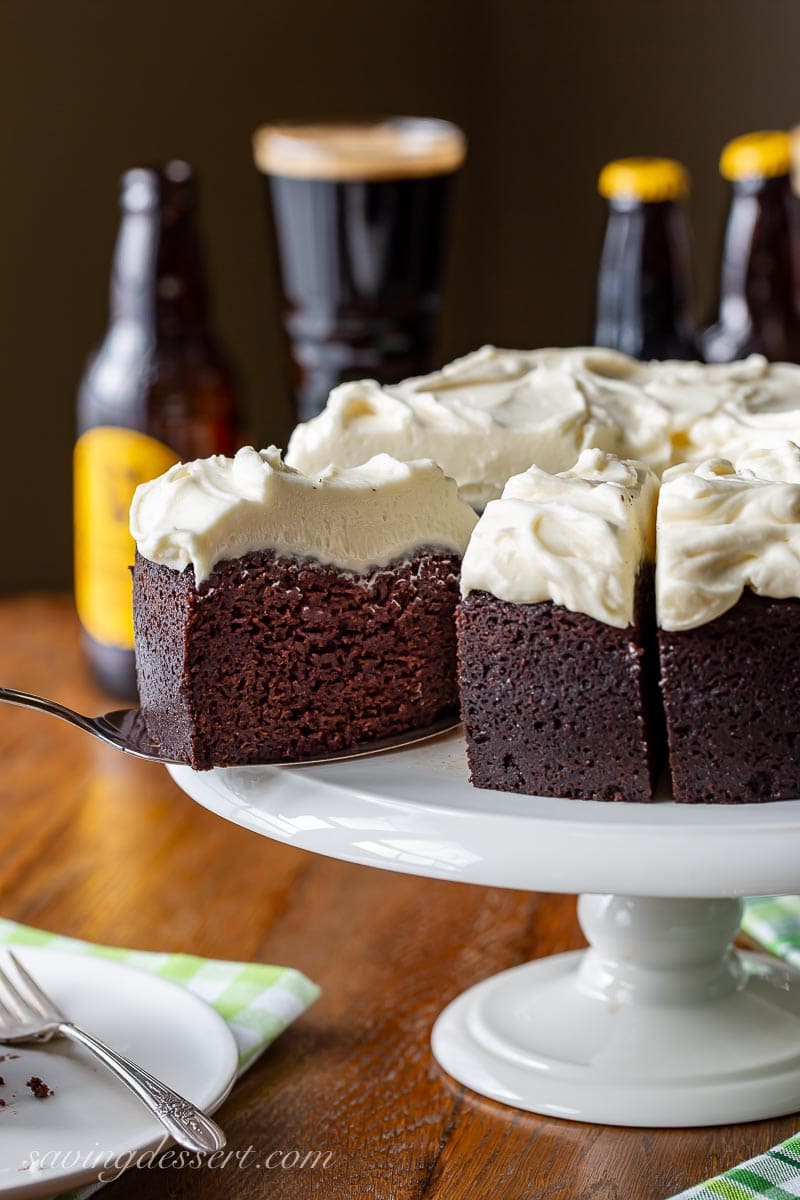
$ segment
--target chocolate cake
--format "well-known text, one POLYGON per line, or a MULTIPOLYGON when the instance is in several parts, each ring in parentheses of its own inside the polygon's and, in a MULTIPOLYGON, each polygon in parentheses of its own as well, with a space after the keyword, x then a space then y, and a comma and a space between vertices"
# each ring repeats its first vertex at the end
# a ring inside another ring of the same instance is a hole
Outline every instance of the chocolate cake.
POLYGON ((133 511, 137 645, 144 723, 166 752, 201 766, 321 753, 426 724, 454 698, 452 616, 458 566, 475 520, 431 459, 459 483, 461 499, 485 513, 467 551, 458 620, 461 684, 472 778, 479 786, 599 798, 648 799, 662 741, 652 594, 654 472, 689 458, 696 464, 667 470, 663 511, 676 520, 659 540, 656 592, 672 767, 678 801, 771 799, 795 790, 791 655, 772 668, 780 695, 762 697, 752 637, 770 664, 793 623, 800 590, 800 452, 783 439, 800 431, 800 365, 768 363, 758 354, 734 364, 644 363, 595 347, 517 351, 486 347, 429 375, 385 386, 369 380, 347 383, 333 391, 325 410, 292 434, 286 467, 274 450, 180 466, 138 492, 133 511), (779 488, 741 507, 735 487, 719 481, 733 473, 752 497, 766 484, 779 488), (755 741, 740 756, 721 747, 739 737, 743 712, 755 741), (736 673, 739 662, 759 699, 748 702, 736 673), (721 468, 702 462, 712 453, 737 460, 721 468), (776 747, 782 738, 789 750, 780 771, 776 747), (740 611, 763 626, 749 635, 740 611))
POLYGON ((755 595, 748 589, 730 611, 696 628, 680 632, 660 631, 662 683, 668 728, 674 798, 677 802, 734 804, 800 798, 800 599, 775 600, 755 595))
POLYGON ((665 474, 658 510, 657 593, 661 670, 674 798, 679 803, 747 803, 800 798, 800 450, 788 442, 775 450, 746 454, 735 462, 714 459, 697 467, 676 467, 665 474))
POLYGON ((611 801, 650 801, 661 760, 660 714, 654 700, 657 665, 653 634, 653 568, 646 568, 637 579, 633 622, 623 630, 549 602, 527 605, 504 602, 484 592, 471 593, 461 602, 457 615, 462 706, 472 783, 478 787, 523 793, 611 801))
POLYGON ((535 468, 508 481, 502 498, 489 504, 473 534, 462 564, 462 599, 457 614, 460 686, 471 778, 475 786, 516 792, 594 800, 650 801, 660 760, 663 738, 656 683, 657 661, 653 615, 653 544, 656 479, 645 467, 591 449, 583 453, 572 471, 552 476, 535 468))
POLYGON ((458 596, 459 555, 421 551, 363 576, 337 571, 310 560, 290 559, 264 550, 221 563, 198 588, 191 564, 180 573, 137 556, 134 579, 138 681, 149 732, 164 753, 199 768, 311 756, 425 726, 458 704, 453 613, 458 596))
POLYGON ((137 491, 132 510, 132 530, 138 546, 134 574, 134 618, 140 699, 148 733, 164 754, 199 768, 310 757, 425 726, 457 703, 454 618, 461 553, 477 518, 458 498, 455 485, 432 462, 401 464, 383 455, 354 470, 330 470, 309 478, 285 466, 274 448, 260 453, 248 448, 231 460, 219 457, 178 466, 137 491))

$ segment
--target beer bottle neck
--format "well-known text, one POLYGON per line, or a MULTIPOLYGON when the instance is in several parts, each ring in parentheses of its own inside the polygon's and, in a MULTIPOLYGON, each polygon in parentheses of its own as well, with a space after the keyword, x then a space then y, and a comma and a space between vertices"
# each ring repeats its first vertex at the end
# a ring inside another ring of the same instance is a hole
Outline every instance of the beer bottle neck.
POLYGON ((694 353, 689 306, 691 286, 689 229, 683 207, 671 201, 654 203, 614 202, 610 204, 598 282, 595 343, 621 350, 639 358, 692 357, 694 353))
POLYGON ((725 235, 720 290, 720 319, 728 328, 749 327, 758 330, 762 323, 771 321, 780 313, 784 319, 795 311, 794 283, 792 265, 792 197, 788 175, 775 178, 744 181, 734 183, 725 235))
POLYGON ((117 241, 113 266, 111 290, 111 322, 136 323, 155 342, 170 342, 203 338, 208 335, 208 303, 201 248, 192 213, 184 212, 166 224, 157 210, 124 213, 117 241))

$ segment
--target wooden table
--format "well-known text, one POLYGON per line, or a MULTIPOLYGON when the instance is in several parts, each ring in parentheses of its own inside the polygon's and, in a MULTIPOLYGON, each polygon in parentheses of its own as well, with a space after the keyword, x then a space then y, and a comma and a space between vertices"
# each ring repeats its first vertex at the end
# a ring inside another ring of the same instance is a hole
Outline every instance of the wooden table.
MULTIPOLYGON (((573 897, 535 895, 420 879, 318 858, 238 829, 194 805, 161 767, 128 759, 49 717, 4 707, 0 718, 0 915, 61 933, 124 946, 295 965, 323 986, 323 998, 288 1030, 239 1084, 219 1115, 232 1147, 265 1160, 272 1150, 329 1151, 328 1167, 134 1171, 107 1188, 109 1200, 133 1197, 293 1198, 406 1200, 658 1200, 785 1139, 800 1123, 795 1117, 721 1129, 656 1131, 604 1128, 540 1118, 482 1101, 441 1074, 429 1051, 429 1032, 443 1004, 485 975, 528 959, 581 946, 573 897)), ((71 603, 62 596, 0 599, 0 681, 94 713, 114 706, 86 678, 71 603)))

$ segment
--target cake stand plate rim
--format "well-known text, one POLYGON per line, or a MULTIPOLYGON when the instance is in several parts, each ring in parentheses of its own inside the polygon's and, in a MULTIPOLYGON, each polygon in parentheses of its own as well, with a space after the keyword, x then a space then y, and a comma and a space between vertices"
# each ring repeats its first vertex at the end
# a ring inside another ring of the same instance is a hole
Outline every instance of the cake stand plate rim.
POLYGON ((567 893, 586 892, 668 897, 717 897, 800 892, 800 801, 730 806, 683 806, 668 802, 631 805, 521 796, 475 789, 467 782, 463 735, 452 733, 425 744, 371 757, 305 768, 246 767, 197 772, 186 766, 167 767, 178 786, 203 807, 261 835, 337 859, 407 873, 485 885, 567 893))

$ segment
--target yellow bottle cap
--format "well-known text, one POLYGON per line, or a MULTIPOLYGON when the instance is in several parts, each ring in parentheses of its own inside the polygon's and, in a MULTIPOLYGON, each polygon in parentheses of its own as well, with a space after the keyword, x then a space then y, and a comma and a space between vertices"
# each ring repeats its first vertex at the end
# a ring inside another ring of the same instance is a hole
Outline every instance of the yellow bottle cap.
POLYGON ((671 159, 655 157, 639 157, 615 160, 605 165, 598 178, 598 190, 605 199, 620 199, 656 202, 684 198, 689 192, 689 174, 680 162, 671 159))
POLYGON ((751 178, 769 178, 787 174, 790 168, 790 138, 785 131, 772 130, 755 132, 741 136, 727 143, 723 149, 719 166, 721 175, 730 182, 751 178))

